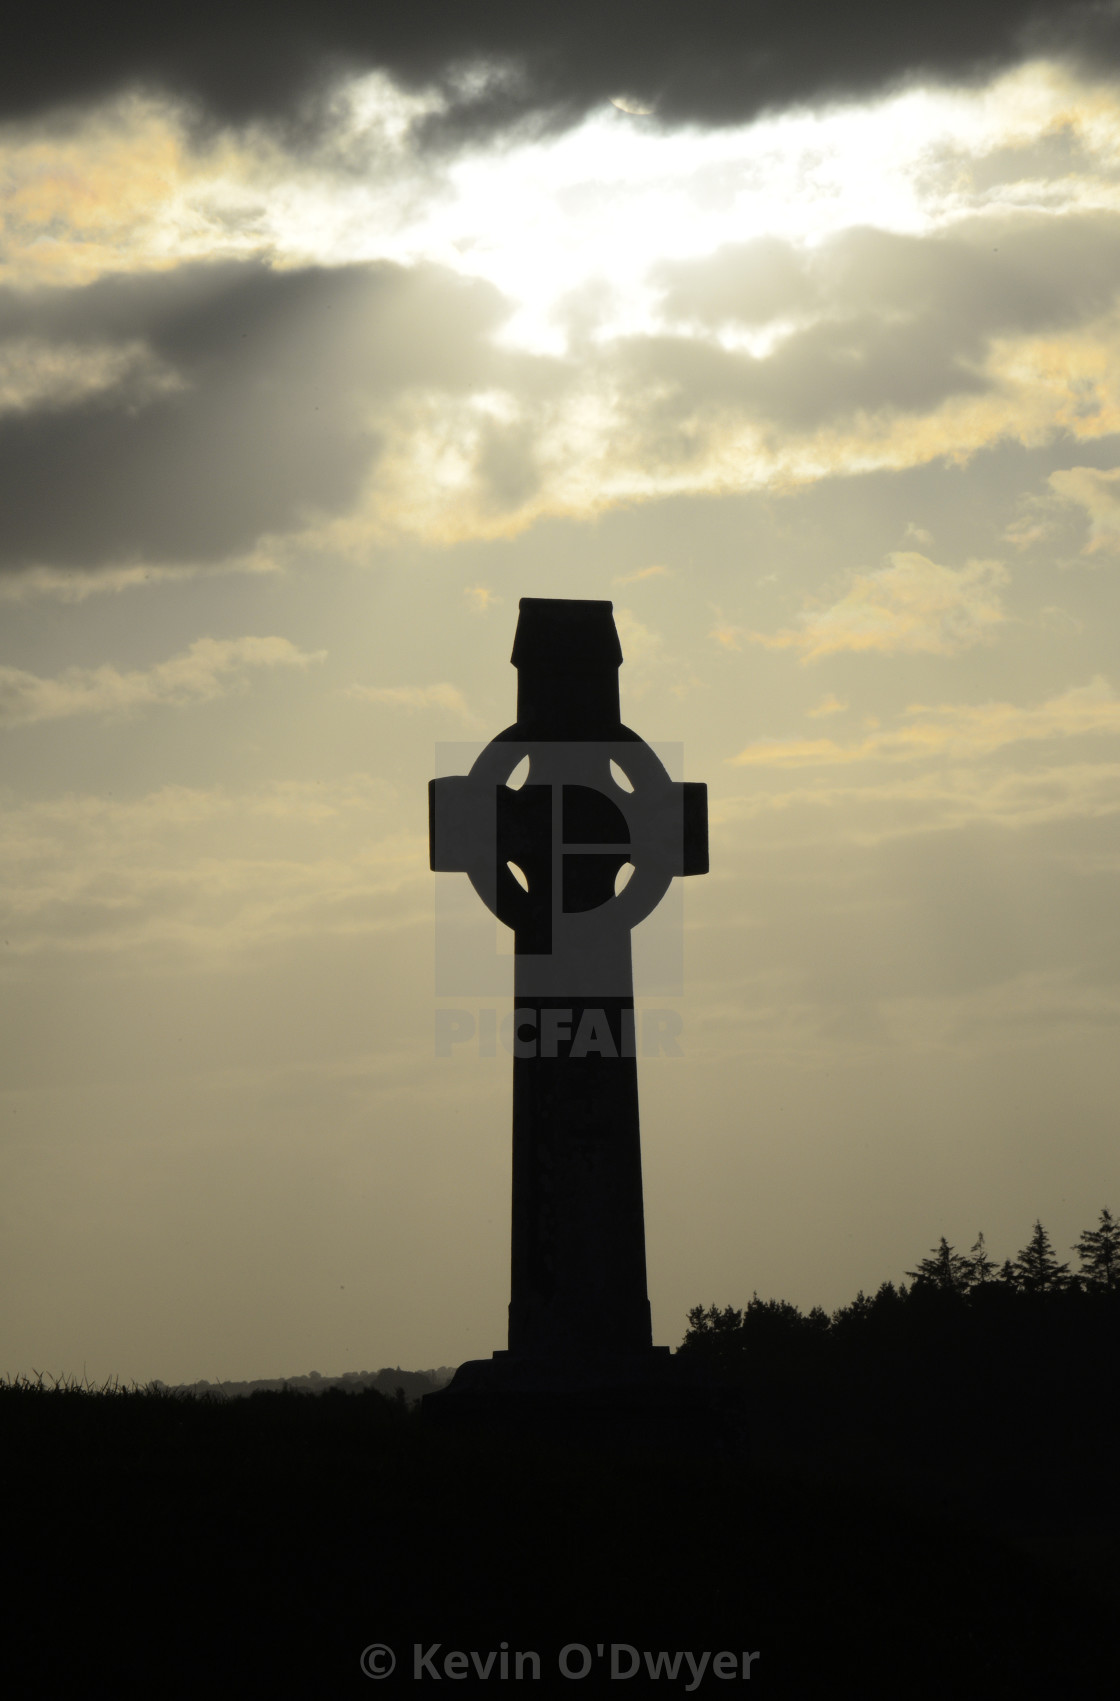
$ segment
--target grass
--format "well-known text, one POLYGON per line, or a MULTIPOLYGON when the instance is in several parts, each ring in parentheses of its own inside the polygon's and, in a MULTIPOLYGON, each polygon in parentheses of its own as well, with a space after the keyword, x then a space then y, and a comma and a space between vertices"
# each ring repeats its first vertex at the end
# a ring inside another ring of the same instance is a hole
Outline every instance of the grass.
MULTIPOLYGON (((1093 1589, 1041 1530, 1035 1549, 964 1483, 951 1493, 933 1476, 877 1468, 873 1451, 841 1463, 807 1443, 784 1452, 769 1445, 762 1398, 752 1440, 745 1449, 634 1447, 484 1436, 437 1430, 417 1410, 374 1393, 264 1393, 237 1401, 35 1375, 0 1383, 0 1432, 10 1472, 5 1524, 18 1575, 4 1668, 15 1695, 56 1693, 61 1673, 111 1693, 330 1696, 369 1692, 358 1658, 370 1642, 388 1642, 402 1662, 380 1693, 412 1693, 411 1647, 536 1650, 543 1660, 539 1694, 572 1693, 556 1668, 564 1644, 627 1643, 639 1649, 759 1651, 750 1692, 801 1698, 848 1693, 897 1697, 1076 1694, 1111 1669, 1112 1586, 1093 1589)), ((575 1693, 619 1695, 599 1663, 575 1693)), ((1041 1474, 1026 1463, 1019 1487, 1028 1516, 1041 1474)), ((822 1433, 836 1414, 809 1414, 822 1433)), ((725 1692, 709 1672, 702 1692, 725 1692)))

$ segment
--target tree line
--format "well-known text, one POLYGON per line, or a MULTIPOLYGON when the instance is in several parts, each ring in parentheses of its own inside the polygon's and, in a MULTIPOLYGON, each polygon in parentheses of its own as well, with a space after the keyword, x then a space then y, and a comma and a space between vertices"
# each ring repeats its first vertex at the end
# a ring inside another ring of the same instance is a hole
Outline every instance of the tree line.
POLYGON ((860 1291, 853 1302, 830 1314, 817 1305, 806 1314, 785 1300, 759 1300, 757 1292, 745 1308, 696 1306, 688 1312, 689 1328, 680 1349, 692 1355, 732 1359, 743 1346, 766 1349, 787 1341, 847 1337, 862 1322, 881 1322, 888 1316, 896 1322, 906 1313, 916 1322, 933 1310, 980 1313, 1009 1322, 1013 1313, 1023 1315, 1023 1301, 1045 1301, 1050 1312, 1078 1307, 1079 1313, 1103 1300, 1110 1315, 1120 1306, 1120 1222, 1104 1207, 1095 1228, 1083 1230, 1072 1248, 1080 1263, 1076 1272, 1058 1258, 1043 1223, 1037 1219, 1029 1240, 1016 1256, 999 1264, 989 1255, 982 1231, 968 1253, 958 1253, 945 1237, 907 1275, 911 1284, 884 1282, 873 1296, 860 1291))
POLYGON ((1120 1287, 1120 1226, 1107 1208, 1101 1210, 1097 1228, 1084 1230, 1071 1249, 1079 1256, 1080 1269, 1071 1274, 1068 1262, 1059 1263, 1048 1234, 1040 1220, 1036 1220, 1030 1239, 1014 1260, 1008 1259, 998 1268, 988 1255, 982 1231, 968 1255, 958 1254, 943 1236, 930 1256, 920 1261, 916 1269, 905 1272, 913 1280, 962 1295, 995 1279, 1008 1287, 1029 1294, 1053 1293, 1072 1288, 1113 1291, 1120 1287))

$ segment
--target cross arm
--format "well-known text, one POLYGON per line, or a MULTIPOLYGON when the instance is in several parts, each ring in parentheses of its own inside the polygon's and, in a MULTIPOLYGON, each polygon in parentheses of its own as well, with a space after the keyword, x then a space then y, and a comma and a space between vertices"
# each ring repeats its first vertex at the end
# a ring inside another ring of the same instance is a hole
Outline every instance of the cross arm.
POLYGON ((681 875, 706 874, 709 870, 707 786, 702 782, 681 782, 683 825, 681 875))
POLYGON ((471 784, 467 776, 445 776, 429 781, 429 845, 431 870, 439 872, 465 872, 495 840, 494 800, 481 795, 478 787, 471 784))

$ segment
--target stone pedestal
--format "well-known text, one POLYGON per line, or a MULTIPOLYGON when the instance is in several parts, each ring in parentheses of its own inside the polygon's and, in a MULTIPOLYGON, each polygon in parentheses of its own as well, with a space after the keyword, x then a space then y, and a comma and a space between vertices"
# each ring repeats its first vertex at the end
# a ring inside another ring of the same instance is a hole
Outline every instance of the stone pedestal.
POLYGON ((749 1424, 742 1390, 725 1387, 702 1368, 662 1347, 641 1353, 600 1358, 531 1360, 506 1352, 461 1365, 449 1387, 423 1398, 423 1418, 434 1426, 488 1438, 597 1447, 613 1445, 742 1453, 747 1444, 749 1424))

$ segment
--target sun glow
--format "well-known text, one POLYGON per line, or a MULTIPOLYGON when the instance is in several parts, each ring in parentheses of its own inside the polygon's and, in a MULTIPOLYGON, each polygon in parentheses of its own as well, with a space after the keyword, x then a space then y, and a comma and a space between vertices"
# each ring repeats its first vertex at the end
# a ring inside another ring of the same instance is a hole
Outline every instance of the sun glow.
MULTIPOLYGON (((997 240, 980 221, 1120 208, 1120 109, 1113 95, 1039 62, 971 91, 914 87, 870 103, 789 112, 730 129, 676 128, 608 102, 565 134, 437 151, 423 140, 422 120, 438 113, 437 95, 406 95, 381 74, 339 85, 331 128, 299 152, 261 125, 199 139, 177 107, 130 95, 54 142, 13 125, 0 138, 0 181, 8 186, 4 283, 72 289, 114 274, 169 271, 190 261, 263 261, 278 271, 378 262, 439 268, 492 287, 501 298, 460 316, 453 291, 425 327, 471 349, 472 379, 360 401, 387 447, 355 509, 326 523, 332 546, 347 552, 399 530, 436 538, 513 536, 544 514, 589 514, 614 501, 784 485, 852 471, 913 466, 945 454, 959 462, 1001 438, 1040 444, 1062 429, 1084 440, 1115 430, 1119 395, 1113 320, 1087 315, 1075 326, 980 318, 957 350, 939 349, 935 324, 918 301, 914 336, 890 347, 890 324, 909 311, 903 238, 954 236, 952 256, 939 249, 921 276, 933 291, 972 274, 997 240), (921 405, 911 404, 900 367, 910 358, 921 405)), ((181 379, 141 346, 42 348, 12 339, 0 358, 0 409, 23 410, 35 399, 126 393, 139 403, 181 379)), ((998 293, 993 254, 986 289, 998 293)))
POLYGON ((276 267, 368 261, 434 262, 495 285, 513 306, 500 338, 509 346, 547 355, 663 328, 661 293, 652 274, 658 262, 694 259, 766 235, 811 248, 853 225, 920 235, 968 213, 1004 206, 1120 206, 1120 117, 1110 97, 1086 91, 1052 66, 1036 62, 973 92, 915 88, 872 103, 792 112, 723 130, 670 129, 611 103, 559 137, 467 149, 449 161, 417 150, 414 125, 437 109, 435 97, 405 95, 380 73, 342 87, 330 145, 296 156, 263 129, 229 132, 193 152, 181 113, 134 97, 90 116, 87 127, 46 160, 43 137, 10 129, 0 152, 0 173, 7 186, 8 280, 76 284, 111 270, 157 270, 192 258, 267 256, 276 267), (976 183, 963 163, 1060 133, 1073 137, 1086 156, 1087 170, 1049 185, 976 183))
MULTIPOLYGON (((810 247, 859 224, 916 236, 1008 196, 996 185, 983 195, 961 177, 959 154, 980 157, 1057 129, 1084 124, 1084 141, 1109 169, 1120 155, 1120 118, 1108 102, 1080 104, 1074 84, 1048 66, 1037 63, 972 93, 917 88, 871 104, 789 113, 725 131, 667 130, 612 105, 561 138, 466 154, 450 169, 443 192, 409 233, 410 258, 430 258, 494 283, 516 307, 500 336, 509 345, 560 356, 588 335, 595 343, 663 328, 660 293, 650 275, 657 262, 699 258, 725 245, 769 236, 810 247)), ((768 331, 721 341, 760 354, 768 353, 778 333, 768 331)), ((1091 204, 1120 206, 1120 184, 1099 182, 1091 204)), ((1065 188, 1086 205, 1083 178, 1065 188)))

